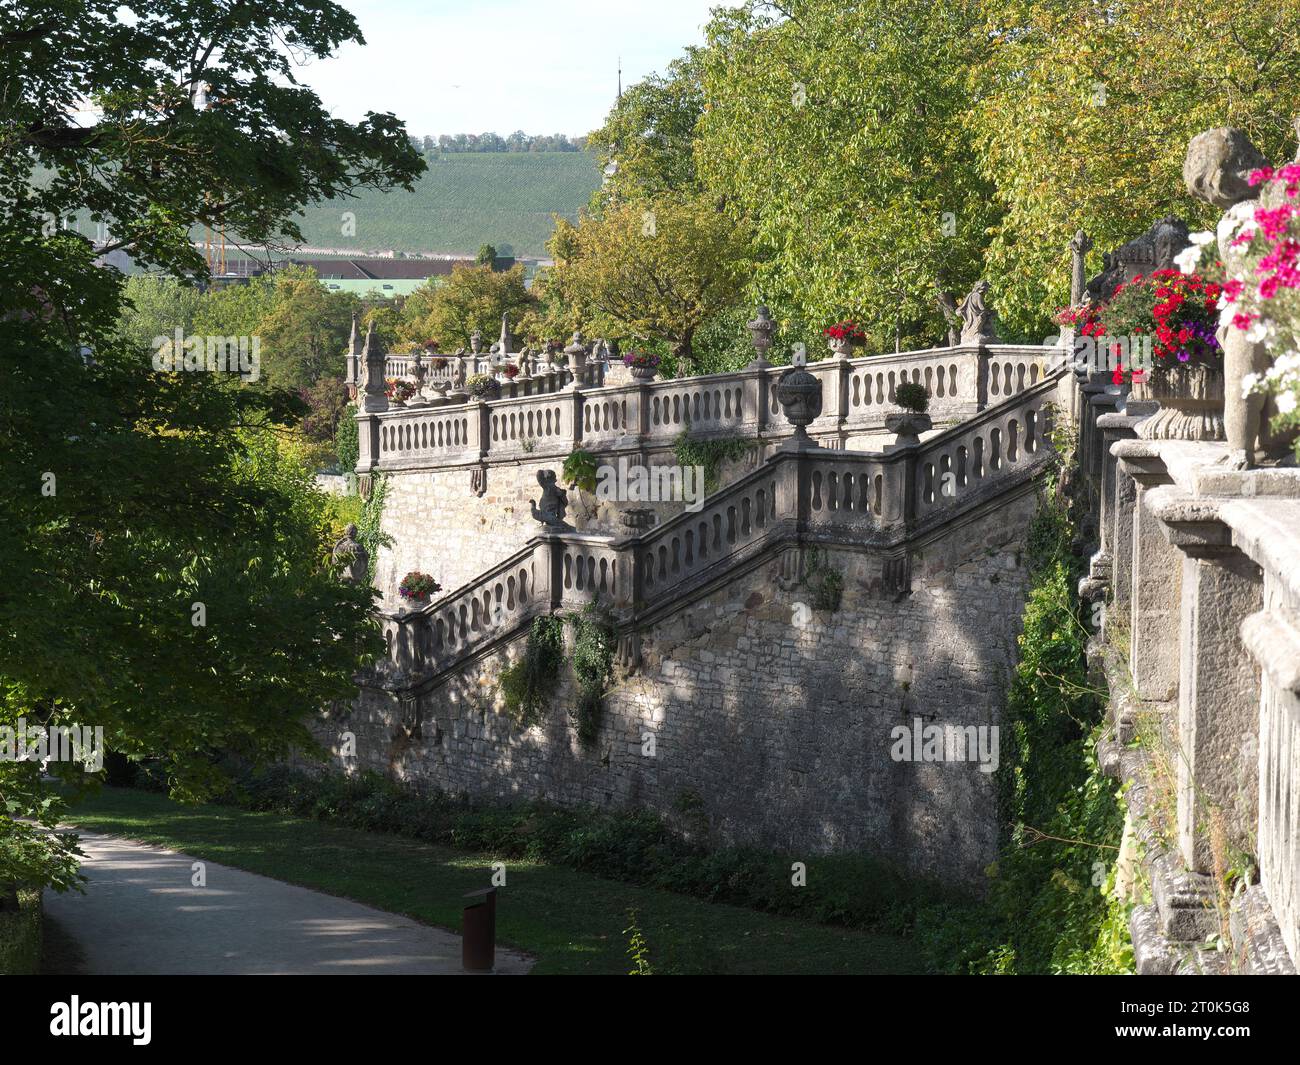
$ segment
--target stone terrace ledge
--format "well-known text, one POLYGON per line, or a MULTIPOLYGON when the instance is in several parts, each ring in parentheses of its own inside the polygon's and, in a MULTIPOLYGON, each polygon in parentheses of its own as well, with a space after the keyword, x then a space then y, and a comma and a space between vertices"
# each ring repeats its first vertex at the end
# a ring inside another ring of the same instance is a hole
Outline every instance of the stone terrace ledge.
MULTIPOLYGON (((668 449, 685 429, 697 438, 740 435, 778 443, 792 432, 775 399, 776 382, 784 369, 757 360, 744 370, 732 373, 593 387, 551 374, 502 384, 501 398, 477 402, 358 411, 360 454, 356 472, 365 480, 375 472, 430 469, 559 458, 578 447, 605 454, 637 454, 668 449)), ((832 357, 806 366, 822 386, 822 413, 808 431, 824 448, 845 449, 852 438, 885 434, 884 419, 891 410, 895 386, 906 381, 922 383, 931 392, 931 415, 937 426, 953 425, 1040 382, 1061 360, 1061 350, 1033 345, 968 345, 854 359, 832 357)))
POLYGON ((1097 525, 1091 571, 1079 588, 1084 598, 1108 598, 1102 636, 1089 650, 1111 687, 1111 728, 1098 747, 1103 767, 1130 782, 1123 866, 1131 858, 1134 840, 1146 845, 1141 860, 1150 881, 1152 902, 1135 906, 1131 924, 1139 972, 1213 972, 1294 973, 1300 953, 1300 468, 1269 468, 1240 471, 1228 467, 1226 444, 1137 439, 1135 429, 1149 412, 1117 395, 1080 404, 1081 469, 1088 473, 1097 525), (1140 721, 1153 722, 1165 762, 1176 771, 1176 823, 1163 839, 1151 827, 1151 750, 1132 746, 1140 721), (1216 840, 1221 834, 1230 849, 1256 856, 1260 882, 1224 900, 1215 882, 1216 840), (1206 949, 1205 939, 1224 929, 1223 906, 1232 942, 1226 952, 1206 949), (1127 662, 1111 637, 1125 627, 1129 632, 1127 662))

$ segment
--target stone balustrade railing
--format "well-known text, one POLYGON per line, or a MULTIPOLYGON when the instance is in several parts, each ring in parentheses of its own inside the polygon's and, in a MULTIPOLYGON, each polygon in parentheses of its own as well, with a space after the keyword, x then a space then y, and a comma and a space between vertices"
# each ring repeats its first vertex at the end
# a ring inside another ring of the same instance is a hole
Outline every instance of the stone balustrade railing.
MULTIPOLYGON (((452 405, 403 407, 357 414, 361 425, 358 473, 517 460, 524 455, 557 458, 580 446, 600 450, 666 448, 687 428, 695 435, 758 435, 778 441, 791 433, 774 393, 782 368, 763 365, 732 373, 617 385, 573 387, 559 372, 503 385, 501 398, 452 405)), ((931 394, 930 414, 937 425, 955 423, 1036 385, 1059 359, 1059 350, 1040 346, 995 345, 935 349, 855 359, 833 358, 807 365, 822 387, 822 414, 808 429, 812 436, 830 447, 841 447, 851 435, 883 431, 885 415, 893 410, 894 389, 905 381, 923 384, 931 394)), ((587 379, 599 373, 599 363, 586 367, 587 379)))
MULTIPOLYGON (((1048 428, 1061 377, 1057 371, 968 420, 920 444, 878 455, 820 448, 780 450, 752 472, 707 498, 699 510, 682 512, 656 529, 622 538, 570 531, 546 532, 474 580, 418 610, 381 615, 390 655, 374 682, 395 689, 416 688, 474 654, 519 631, 532 617, 597 601, 609 609, 624 630, 632 631, 701 587, 731 577, 737 568, 792 540, 866 545, 897 556, 894 571, 904 583, 909 539, 1034 477, 1049 459, 1048 428)), ((463 413, 448 412, 452 435, 463 413)), ((677 387, 701 389, 703 385, 680 382, 677 387)))
POLYGON ((1128 781, 1129 835, 1141 844, 1151 899, 1138 899, 1130 922, 1139 972, 1215 972, 1294 973, 1300 954, 1300 470, 1293 468, 1233 469, 1224 443, 1139 438, 1139 427, 1152 411, 1122 395, 1103 379, 1071 375, 1080 440, 1080 464, 1096 524, 1089 576, 1080 585, 1081 597, 1105 607, 1091 656, 1104 669, 1111 692, 1110 731, 1099 748, 1104 768, 1128 781), (1160 831, 1155 808, 1162 765, 1175 793, 1168 831, 1160 831), (1221 880, 1224 866, 1259 870, 1231 887, 1221 880), (1211 936, 1229 940, 1221 951, 1205 945, 1211 936))

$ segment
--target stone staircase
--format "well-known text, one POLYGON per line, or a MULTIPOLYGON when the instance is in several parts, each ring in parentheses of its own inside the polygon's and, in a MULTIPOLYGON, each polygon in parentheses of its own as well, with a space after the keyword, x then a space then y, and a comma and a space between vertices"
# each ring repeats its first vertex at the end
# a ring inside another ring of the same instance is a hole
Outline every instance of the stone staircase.
MULTIPOLYGON (((1065 371, 1044 371, 1052 350, 1038 348, 990 363, 976 354, 969 370, 997 400, 918 445, 877 453, 818 447, 800 449, 786 444, 744 477, 708 496, 697 511, 686 511, 641 534, 617 537, 572 531, 545 532, 476 577, 423 608, 380 614, 388 656, 362 678, 362 686, 412 697, 435 688, 445 675, 519 637, 535 617, 594 604, 604 607, 618 627, 621 664, 633 668, 640 658, 639 631, 791 548, 825 545, 870 551, 880 558, 879 594, 900 596, 910 588, 910 554, 930 538, 988 511, 1009 496, 1029 492, 1050 461, 1052 412, 1065 371)), ((712 388, 707 378, 653 385, 648 411, 693 405, 712 388)), ((860 384, 891 373, 880 359, 833 362, 822 374, 849 380, 848 396, 866 396, 860 384)), ((385 420, 378 439, 404 439, 411 422, 428 414, 385 420)), ((634 391, 596 397, 599 404, 643 401, 634 391)), ((482 424, 500 424, 502 404, 483 405, 482 424)), ((794 580, 803 555, 795 550, 781 565, 794 580)), ((745 417, 743 385, 733 412, 739 425, 745 417)), ((593 395, 579 392, 573 401, 591 409, 593 395)), ((959 359, 963 354, 948 352, 941 359, 959 359)), ((949 381, 959 381, 956 362, 949 381)))

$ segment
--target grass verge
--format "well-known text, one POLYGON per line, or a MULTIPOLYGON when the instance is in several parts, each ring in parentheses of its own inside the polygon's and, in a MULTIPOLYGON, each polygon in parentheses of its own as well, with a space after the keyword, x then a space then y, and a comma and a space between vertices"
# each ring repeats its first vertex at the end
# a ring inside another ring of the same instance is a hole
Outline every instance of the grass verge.
MULTIPOLYGON (((507 861, 507 880, 498 905, 498 941, 536 956, 535 972, 551 974, 625 974, 633 968, 625 935, 629 911, 635 911, 656 974, 901 974, 921 971, 922 965, 909 939, 899 936, 830 927, 606 879, 547 862, 514 858, 507 861)), ((464 893, 487 885, 494 854, 466 852, 387 834, 373 833, 271 812, 253 812, 226 806, 182 806, 157 793, 107 787, 82 799, 69 811, 68 820, 82 829, 128 837, 358 901, 458 932, 464 893)), ((816 860, 809 863, 810 881, 817 872, 816 860)))

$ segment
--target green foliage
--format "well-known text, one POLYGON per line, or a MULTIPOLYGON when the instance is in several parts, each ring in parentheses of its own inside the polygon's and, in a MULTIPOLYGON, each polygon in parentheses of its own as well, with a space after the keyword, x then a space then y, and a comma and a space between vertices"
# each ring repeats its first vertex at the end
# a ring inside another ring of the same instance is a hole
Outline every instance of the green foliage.
POLYGON ((476 264, 480 266, 485 266, 489 268, 493 268, 497 258, 497 249, 492 245, 486 243, 480 246, 476 258, 476 264))
POLYGON ((558 616, 535 617, 529 633, 523 656, 501 672, 499 682, 500 690, 507 709, 519 728, 528 728, 541 720, 559 683, 561 667, 564 661, 563 622, 558 616))
POLYGON ((710 194, 724 200, 728 215, 754 225, 756 251, 751 297, 790 309, 788 314, 820 328, 847 317, 865 326, 871 348, 920 347, 945 333, 936 292, 964 293, 979 275, 989 227, 998 217, 990 180, 980 173, 970 121, 969 68, 983 48, 981 7, 963 2, 797 0, 781 9, 763 3, 715 10, 699 62, 707 108, 698 120, 694 157, 710 194))
POLYGON ((575 632, 572 662, 577 684, 576 701, 569 714, 576 722, 579 741, 585 748, 591 748, 597 740, 602 719, 604 694, 612 673, 613 660, 616 649, 616 636, 612 621, 596 605, 587 605, 581 612, 569 615, 567 619, 573 624, 575 632))
POLYGON ((334 442, 334 447, 340 471, 355 478, 355 470, 359 457, 359 426, 354 416, 357 409, 355 401, 345 407, 336 424, 334 442))
POLYGON ((575 449, 566 458, 563 465, 561 476, 564 483, 588 492, 594 492, 597 484, 598 462, 592 453, 582 449, 575 449))
POLYGON ((619 200, 639 202, 701 191, 694 159, 693 142, 696 124, 705 107, 698 50, 689 48, 685 57, 670 64, 666 75, 653 74, 625 89, 601 128, 592 133, 587 142, 595 149, 601 169, 609 176, 591 197, 596 211, 619 200))
POLYGON ((123 292, 124 306, 118 322, 118 335, 138 351, 152 353, 157 349, 153 338, 160 336, 172 339, 177 328, 187 335, 191 332, 196 312, 205 298, 198 288, 171 277, 141 275, 126 279, 123 292))
POLYGON ((812 593, 812 605, 814 609, 833 612, 840 608, 843 590, 843 575, 831 565, 828 554, 816 548, 811 548, 809 555, 805 583, 812 593))
POLYGON ((677 464, 683 468, 697 466, 703 469, 706 492, 713 492, 718 486, 721 467, 724 462, 740 460, 755 444, 753 440, 737 437, 712 438, 700 440, 691 438, 687 428, 674 439, 673 450, 677 464))
POLYGON ((557 263, 548 273, 548 283, 573 310, 587 334, 627 339, 642 345, 658 341, 668 346, 680 370, 694 367, 694 336, 713 316, 737 303, 749 273, 751 250, 747 223, 725 217, 711 197, 697 196, 683 199, 667 198, 645 203, 618 202, 607 207, 599 217, 585 216, 576 227, 560 219, 549 247, 557 263))
POLYGON ((0 909, 0 975, 35 975, 40 972, 42 937, 42 898, 39 888, 23 887, 16 892, 16 909, 0 909))
POLYGON ((907 410, 917 413, 923 413, 928 410, 930 399, 930 394, 923 385, 913 382, 906 382, 896 386, 894 394, 894 402, 899 406, 907 410))
POLYGON ((227 799, 250 808, 338 822, 355 828, 394 833, 445 846, 512 859, 563 865, 612 880, 666 890, 715 902, 845 927, 900 933, 909 930, 920 917, 942 913, 966 915, 973 903, 931 882, 907 874, 885 861, 860 853, 825 854, 810 861, 808 885, 790 890, 790 854, 740 846, 711 850, 678 834, 661 818, 645 810, 606 810, 589 807, 556 807, 541 803, 479 805, 438 792, 419 794, 380 775, 306 774, 285 765, 244 775, 227 799))
POLYGON ((638 916, 636 910, 629 910, 628 915, 628 927, 623 931, 628 938, 627 956, 631 959, 633 967, 628 975, 653 975, 653 969, 649 960, 649 948, 638 922, 638 916))
POLYGON ((494 339, 499 335, 503 313, 515 324, 535 305, 536 300, 525 286, 522 265, 517 265, 508 271, 498 272, 487 266, 455 265, 451 275, 416 291, 405 302, 398 331, 403 339, 420 343, 430 340, 438 341, 443 352, 469 346, 472 333, 477 329, 483 337, 494 339))
POLYGON ((370 494, 362 501, 358 527, 357 540, 365 547, 369 555, 369 580, 373 582, 375 569, 380 548, 392 547, 394 542, 391 536, 382 530, 382 518, 388 487, 388 478, 386 474, 377 473, 372 475, 370 494))

